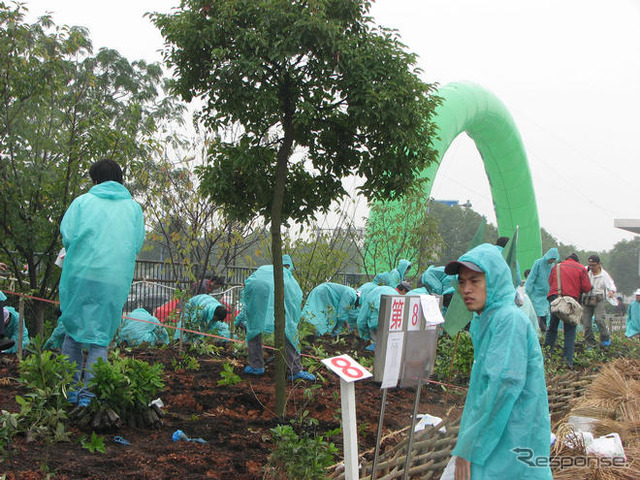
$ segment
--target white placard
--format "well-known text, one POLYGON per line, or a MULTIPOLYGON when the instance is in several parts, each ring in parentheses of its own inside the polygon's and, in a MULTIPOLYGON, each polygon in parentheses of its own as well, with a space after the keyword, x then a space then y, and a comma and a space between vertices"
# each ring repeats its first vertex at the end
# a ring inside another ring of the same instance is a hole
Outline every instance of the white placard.
POLYGON ((403 330, 404 313, 404 309, 406 301, 406 297, 392 297, 391 304, 389 322, 389 332, 398 332, 403 330))
POLYGON ((436 297, 429 295, 420 295, 423 313, 427 325, 437 325, 445 322, 441 312, 438 300, 436 297))
POLYGON ((369 371, 348 355, 342 355, 322 360, 322 363, 342 379, 348 382, 353 382, 367 378, 372 377, 372 375, 369 371))
POLYGON ((386 352, 384 370, 381 388, 393 388, 397 386, 400 374, 404 340, 404 332, 392 332, 388 334, 386 349, 386 352))
POLYGON ((423 322, 423 316, 421 304, 421 299, 418 297, 409 297, 409 316, 407 328, 408 331, 419 331, 423 322))

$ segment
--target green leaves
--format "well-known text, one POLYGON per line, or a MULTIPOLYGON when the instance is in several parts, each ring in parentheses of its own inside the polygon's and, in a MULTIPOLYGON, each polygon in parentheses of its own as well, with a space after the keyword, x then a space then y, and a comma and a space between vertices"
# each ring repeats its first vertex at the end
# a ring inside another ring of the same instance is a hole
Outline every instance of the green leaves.
POLYGON ((339 179, 351 173, 365 179, 361 191, 369 198, 397 197, 405 191, 415 175, 434 158, 431 142, 433 127, 429 122, 438 99, 431 96, 433 86, 421 82, 415 67, 415 55, 406 52, 394 32, 374 26, 368 17, 369 2, 349 0, 315 1, 272 0, 261 2, 250 0, 210 0, 204 6, 200 0, 188 0, 172 14, 155 14, 150 16, 167 41, 166 60, 176 70, 175 91, 187 99, 199 94, 207 102, 200 116, 213 130, 236 125, 241 133, 237 140, 211 144, 211 163, 200 171, 204 191, 214 202, 229 206, 225 211, 234 218, 247 219, 256 214, 270 218, 276 180, 286 181, 283 216, 301 222, 317 211, 326 211, 331 203, 346 195, 339 179), (286 179, 277 179, 276 168, 277 155, 284 155, 287 162, 286 179), (285 138, 295 139, 290 148, 285 138))
POLYGON ((29 440, 42 439, 53 442, 68 441, 70 433, 66 431, 66 424, 67 416, 65 408, 68 404, 66 397, 66 391, 73 377, 73 365, 68 361, 67 357, 54 355, 51 351, 43 351, 43 339, 38 335, 29 347, 32 353, 19 363, 20 376, 19 381, 25 386, 27 393, 23 396, 16 396, 16 400, 21 409, 18 418, 17 430, 27 433, 29 440))
POLYGON ((92 453, 98 452, 102 453, 106 453, 106 448, 104 442, 104 437, 99 436, 94 431, 92 433, 90 441, 86 441, 86 436, 81 437, 80 440, 82 447, 88 450, 92 453))
MULTIPOLYGON (((274 266, 279 270, 281 225, 291 220, 303 224, 316 212, 327 212, 331 204, 347 195, 341 183, 343 176, 354 175, 364 180, 359 191, 369 199, 398 198, 408 189, 414 178, 436 156, 431 144, 435 128, 429 121, 438 100, 430 96, 433 87, 419 80, 414 55, 406 53, 393 32, 375 28, 367 15, 371 2, 359 0, 185 0, 170 14, 151 14, 151 18, 166 39, 165 60, 175 72, 174 91, 188 101, 197 95, 205 104, 198 117, 215 133, 237 132, 237 138, 226 135, 209 147, 210 164, 200 170, 201 189, 215 204, 224 205, 227 217, 245 222, 258 214, 271 223, 274 266)), ((284 311, 281 278, 275 277, 275 314, 276 348, 283 348, 284 311)), ((284 362, 276 361, 276 415, 284 415, 284 362)))
POLYGON ((439 337, 438 342, 437 356, 433 373, 433 378, 442 382, 451 382, 458 385, 466 385, 470 377, 473 360, 473 346, 469 333, 465 331, 461 331, 457 339, 444 333, 439 337), (455 357, 452 356, 455 351, 455 357))
MULTIPOLYGON (((279 425, 271 430, 276 447, 269 459, 266 478, 280 478, 283 473, 287 478, 303 480, 326 479, 326 468, 334 463, 338 450, 333 442, 328 442, 323 436, 309 435, 299 436, 290 425, 279 425)), ((331 431, 328 435, 337 433, 335 431, 331 431)))
POLYGON ((223 370, 219 375, 223 378, 216 383, 219 385, 225 385, 230 386, 238 384, 242 381, 241 377, 236 374, 233 367, 230 363, 225 363, 223 366, 223 370))
MULTIPOLYGON (((92 162, 101 157, 108 156, 119 162, 126 172, 146 168, 150 155, 158 148, 157 133, 168 120, 177 121, 184 111, 172 97, 164 97, 162 71, 159 65, 149 65, 144 62, 130 62, 114 50, 102 49, 93 56, 88 30, 80 27, 57 27, 49 16, 30 24, 24 22, 23 6, 1 4, 0 9, 0 77, 0 149, 4 154, 0 163, 0 181, 4 208, 0 209, 0 250, 17 252, 16 265, 30 264, 29 288, 38 289, 40 297, 51 298, 55 296, 59 270, 53 267, 53 262, 60 247, 58 225, 71 200, 89 187, 85 173, 92 162)), ((24 278, 15 272, 20 284, 24 283, 24 278)))
POLYGON ((117 350, 110 355, 110 362, 104 362, 100 358, 92 368, 94 376, 90 382, 90 389, 102 403, 101 408, 111 408, 122 418, 133 412, 140 412, 146 410, 149 404, 164 387, 162 377, 163 367, 160 363, 152 365, 133 358, 121 358, 117 350))

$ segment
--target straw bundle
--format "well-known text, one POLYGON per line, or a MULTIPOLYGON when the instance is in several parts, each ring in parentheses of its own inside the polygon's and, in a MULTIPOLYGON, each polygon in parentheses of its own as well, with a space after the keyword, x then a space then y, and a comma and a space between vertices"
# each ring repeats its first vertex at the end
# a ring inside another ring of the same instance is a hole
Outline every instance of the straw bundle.
MULTIPOLYGON (((606 365, 596 377, 580 398, 576 399, 573 407, 565 417, 564 422, 572 415, 595 418, 592 434, 596 437, 615 432, 619 434, 623 442, 628 463, 624 466, 612 466, 601 464, 592 458, 586 466, 570 466, 565 468, 555 467, 553 474, 555 480, 593 479, 600 480, 640 480, 640 415, 640 361, 634 360, 620 359, 606 365)), ((562 422, 556 429, 557 442, 552 451, 552 457, 572 457, 585 455, 584 445, 579 442, 572 446, 566 435, 572 433, 572 426, 562 422)))
MULTIPOLYGON (((622 371, 618 369, 617 361, 613 363, 606 365, 593 381, 591 385, 587 388, 586 396, 595 399, 601 399, 610 402, 616 402, 625 401, 629 393, 629 378, 624 375, 622 371)), ((621 367, 626 367, 626 365, 621 365, 621 367)))

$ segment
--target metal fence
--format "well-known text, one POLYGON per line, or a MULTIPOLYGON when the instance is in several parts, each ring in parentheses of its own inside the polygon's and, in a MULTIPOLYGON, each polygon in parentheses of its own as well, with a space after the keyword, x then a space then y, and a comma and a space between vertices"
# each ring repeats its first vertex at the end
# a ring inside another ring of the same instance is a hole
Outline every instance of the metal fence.
MULTIPOLYGON (((123 312, 128 313, 137 308, 143 308, 152 314, 159 307, 175 299, 175 292, 179 290, 190 295, 197 293, 196 283, 189 274, 186 266, 157 261, 145 260, 136 260, 133 282, 123 312)), ((248 267, 230 266, 214 273, 222 279, 222 285, 216 290, 210 293, 228 306, 233 314, 238 308, 240 293, 245 280, 257 269, 248 267)), ((367 275, 358 273, 338 273, 330 281, 357 288, 370 279, 367 275)), ((9 275, 0 275, 0 286, 6 290, 15 290, 17 280, 9 275)))
MULTIPOLYGON (((138 260, 135 267, 133 283, 125 306, 124 311, 129 312, 137 308, 143 308, 153 314, 157 308, 175 299, 175 292, 179 290, 191 295, 198 293, 199 280, 195 282, 189 274, 186 266, 178 264, 170 264, 163 262, 143 260, 138 260)), ((215 273, 222 278, 222 285, 214 291, 209 293, 227 305, 232 312, 236 310, 239 303, 239 294, 245 279, 255 270, 247 267, 229 267, 223 271, 215 273)))
POLYGON ((605 315, 605 322, 609 330, 609 332, 622 331, 626 330, 626 315, 605 315))
MULTIPOLYGON (((198 282, 194 282, 188 273, 187 266, 147 260, 136 260, 133 283, 124 309, 127 313, 137 308, 143 308, 153 314, 157 308, 175 299, 175 291, 180 290, 192 295, 197 293, 198 282)), ((257 268, 230 266, 214 273, 222 279, 222 285, 215 291, 209 293, 225 303, 233 313, 239 308, 239 295, 245 281, 257 268)), ((370 280, 367 275, 359 273, 339 273, 333 277, 331 281, 356 288, 370 280)))

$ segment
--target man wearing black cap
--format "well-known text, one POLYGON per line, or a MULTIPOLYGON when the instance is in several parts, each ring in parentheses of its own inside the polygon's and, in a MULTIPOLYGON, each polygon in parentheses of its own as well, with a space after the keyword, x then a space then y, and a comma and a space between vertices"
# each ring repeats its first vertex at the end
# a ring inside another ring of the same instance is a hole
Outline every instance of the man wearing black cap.
POLYGON ((602 346, 606 347, 611 345, 610 335, 605 320, 605 314, 604 307, 606 298, 613 298, 616 291, 616 287, 614 282, 608 272, 603 269, 598 255, 591 255, 588 259, 588 265, 587 269, 592 288, 584 297, 583 302, 583 312, 582 323, 585 341, 589 347, 593 347, 597 345, 593 331, 592 319, 594 319, 599 331, 602 346))
POLYGON ((458 261, 448 263, 444 273, 457 276, 459 291, 467 309, 475 313, 469 327, 474 349, 474 361, 456 446, 451 454, 455 456, 455 480, 524 479, 552 479, 549 463, 550 441, 550 422, 542 354, 536 331, 527 317, 514 303, 515 290, 510 270, 499 250, 493 245, 483 243, 461 256, 458 261))

